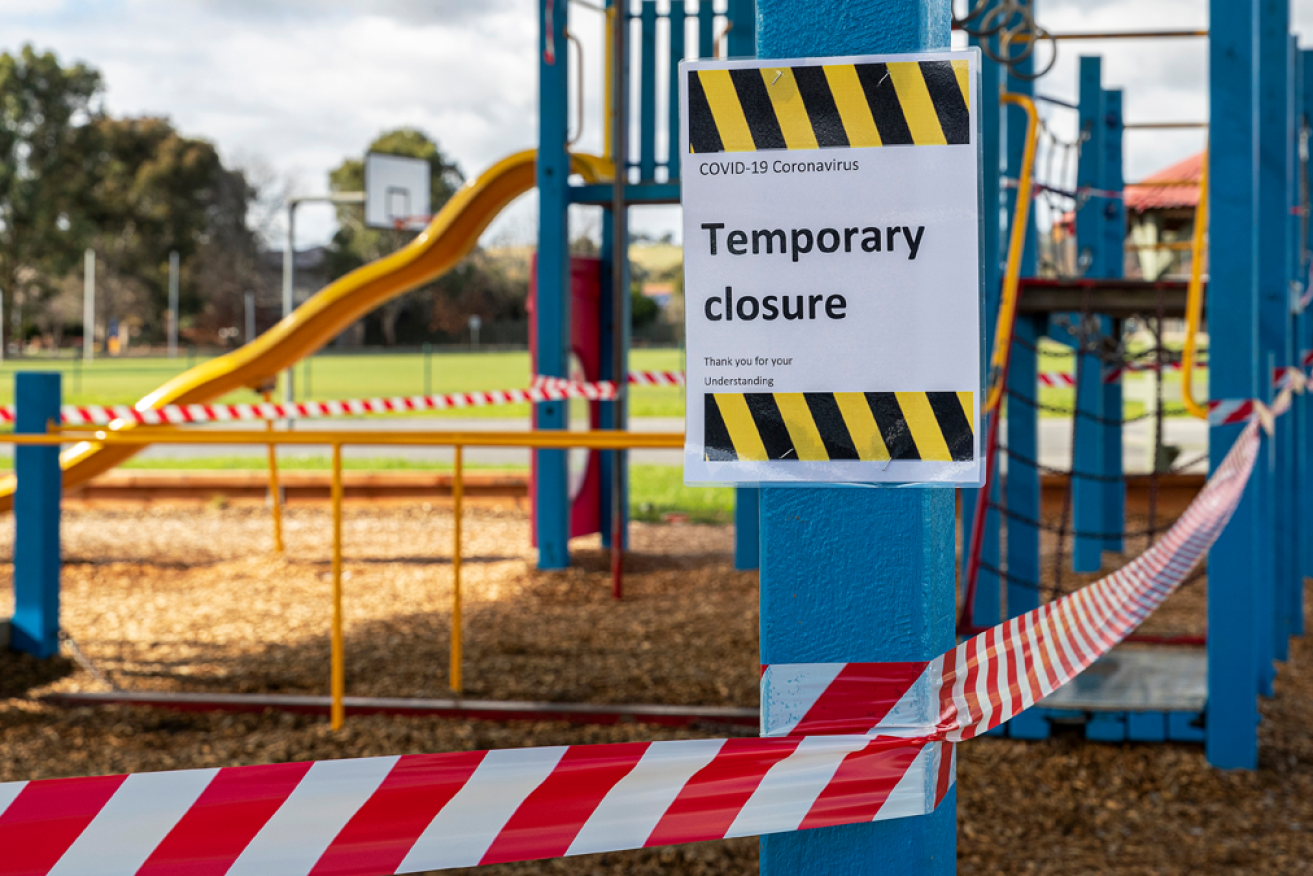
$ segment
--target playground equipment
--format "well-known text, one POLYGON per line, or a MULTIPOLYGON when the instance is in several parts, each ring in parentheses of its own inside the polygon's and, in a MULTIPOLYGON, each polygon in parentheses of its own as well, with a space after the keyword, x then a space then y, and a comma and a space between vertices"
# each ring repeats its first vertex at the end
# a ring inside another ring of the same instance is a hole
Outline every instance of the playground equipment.
MULTIPOLYGON (((59 648, 59 503, 57 446, 74 439, 100 451, 134 451, 150 444, 219 444, 269 447, 327 445, 331 448, 332 557, 331 562, 332 597, 330 694, 332 727, 339 730, 344 721, 345 671, 342 602, 342 448, 347 445, 386 446, 449 446, 455 450, 453 481, 454 524, 452 562, 453 586, 450 686, 456 694, 461 693, 463 652, 461 594, 463 451, 465 447, 529 447, 539 449, 594 449, 662 448, 677 449, 683 445, 681 434, 596 432, 467 432, 343 431, 287 432, 185 431, 167 427, 145 426, 130 430, 53 427, 53 432, 42 434, 58 419, 59 375, 22 374, 18 381, 19 411, 15 434, 0 437, 0 443, 16 444, 19 512, 15 616, 13 626, 16 646, 45 658, 59 648)), ((281 539, 279 516, 275 514, 275 540, 281 539)))
MULTIPOLYGON (((1162 465, 1153 452, 1147 475, 1128 475, 1122 470, 1123 378, 1130 367, 1151 367, 1160 397, 1162 374, 1179 362, 1161 341, 1164 318, 1188 318, 1183 369, 1185 411, 1209 417, 1212 467, 1215 471, 1242 421, 1271 402, 1310 345, 1306 290, 1309 259, 1308 166, 1303 145, 1313 113, 1310 62, 1289 40, 1289 8, 1277 3, 1258 11, 1218 2, 1213 4, 1210 42, 1212 117, 1228 124, 1212 129, 1201 179, 1149 180, 1143 185, 1186 186, 1199 190, 1193 241, 1152 245, 1191 249, 1190 281, 1141 281, 1122 279, 1125 231, 1122 132, 1198 123, 1123 123, 1120 92, 1104 89, 1099 57, 1081 57, 1079 103, 1043 99, 1055 112, 1078 111, 1081 134, 1075 143, 1059 144, 1050 132, 1037 191, 1074 217, 1076 251, 1067 277, 1038 279, 1034 244, 1027 245, 1015 333, 997 334, 1011 349, 994 358, 1011 361, 1006 377, 1006 475, 964 501, 964 516, 975 538, 964 560, 968 594, 959 629, 966 634, 1027 610, 1063 592, 1064 564, 1077 573, 1099 570, 1104 552, 1125 550, 1129 537, 1161 535, 1151 507, 1147 529, 1127 530, 1124 487, 1131 477, 1155 483, 1162 465), (1073 451, 1066 511, 1056 525, 1041 519, 1039 489, 1038 431, 1040 410, 1072 416, 1073 451), (1075 356, 1074 404, 1066 410, 1039 402, 1041 338, 1067 345, 1075 356), (1196 400, 1190 380, 1206 293, 1210 328, 1208 404, 1196 400), (1157 337, 1148 350, 1129 350, 1123 329, 1135 317, 1157 337), (1041 532, 1056 539, 1055 559, 1041 563, 1041 532), (1249 40, 1256 31, 1263 35, 1256 54, 1249 40), (1205 233, 1219 245, 1205 252, 1205 233), (1257 191, 1248 181, 1260 166, 1257 191)), ((1275 423, 1275 441, 1264 443, 1249 496, 1210 555, 1207 652, 1136 652, 1118 656, 1116 673, 1086 681, 1081 698, 1062 696, 1011 721, 1006 732, 1021 739, 1048 735, 1048 719, 1087 715, 1086 733, 1096 739, 1203 739, 1215 765, 1252 767, 1256 762, 1256 696, 1271 693, 1275 660, 1284 659, 1289 637, 1301 631, 1303 579, 1311 569, 1308 550, 1293 537, 1309 515, 1308 401, 1300 398, 1293 414, 1275 423), (1148 695, 1130 699, 1122 694, 1128 676, 1148 695)), ((1013 92, 1034 93, 1033 58, 1015 48, 1047 37, 1034 23, 1034 3, 974 2, 963 25, 993 59, 984 74, 1013 92)), ((1006 152, 1005 182, 1018 178, 1025 142, 1019 123, 986 112, 986 165, 995 146, 1006 152)), ((1062 35, 1087 39, 1210 36, 1206 31, 1062 35)), ((1025 184, 1006 191, 987 176, 985 203, 1013 202, 1029 193, 1025 184)), ((987 310, 999 308, 999 261, 986 257, 987 310)), ((1157 404, 1152 427, 1155 451, 1163 444, 1163 405, 1157 404)))
MULTIPOLYGON (((354 271, 328 286, 256 340, 222 357, 192 367, 140 401, 135 407, 144 410, 174 404, 202 403, 243 387, 260 388, 281 371, 323 346, 343 329, 381 303, 429 281, 447 271, 467 255, 491 220, 517 197, 534 187, 535 154, 531 149, 505 158, 460 189, 419 236, 403 249, 354 271)), ((82 444, 63 454, 63 486, 73 486, 115 466, 135 453, 141 444, 102 448, 82 444)), ((610 162, 592 155, 571 155, 570 167, 585 179, 600 183, 612 174, 610 162)), ((11 476, 0 481, 0 511, 12 508, 15 481, 11 476)), ((117 431, 136 428, 134 421, 118 421, 110 427, 117 431)))
MULTIPOLYGON (((1197 501, 1151 548, 1105 579, 1042 603, 1036 403, 1040 336, 1054 334, 1077 355, 1073 565, 1091 570, 1123 540, 1120 386, 1104 382, 1105 338, 1120 338, 1113 319, 1151 307, 1161 320, 1170 287, 1119 282, 1125 222, 1114 193, 1122 190, 1120 95, 1103 89, 1097 58, 1082 63, 1081 116, 1088 127, 1074 188, 1083 278, 1048 288, 1048 305, 1027 307, 1023 280, 1007 374, 1009 475, 984 486, 980 513, 1006 510, 977 523, 974 495, 964 500, 965 517, 981 530, 977 586, 966 612, 973 637, 958 645, 948 615, 954 594, 953 501, 947 490, 765 489, 760 498, 764 726, 777 738, 462 753, 0 787, 0 846, 23 849, 0 863, 23 873, 82 867, 114 839, 129 872, 165 872, 198 852, 216 806, 264 807, 221 854, 262 873, 293 856, 303 870, 359 867, 363 873, 465 865, 763 833, 763 872, 844 870, 879 862, 890 870, 950 872, 954 861, 953 744, 1010 723, 1016 737, 1047 733, 1042 701, 1132 632, 1210 550, 1207 701, 1172 710, 1162 703, 1082 705, 1091 737, 1146 739, 1202 734, 1213 764, 1251 768, 1257 764, 1257 699, 1298 622, 1302 579, 1313 557, 1293 536, 1306 522, 1312 489, 1307 398, 1291 403, 1303 379, 1290 373, 1312 340, 1305 298, 1287 293, 1308 267, 1307 172, 1296 151, 1295 109, 1313 118, 1313 67, 1289 43, 1288 8, 1215 1, 1210 22, 1212 116, 1228 122, 1210 130, 1212 240, 1208 293, 1212 477, 1197 501), (21 845, 19 832, 67 812, 79 813, 51 843, 21 845), (1001 558, 1002 517, 1007 516, 1007 557, 1001 558), (292 839, 290 825, 311 825, 292 839)), ((617 165, 611 185, 568 183, 566 3, 542 0, 541 118, 539 295, 562 304, 539 315, 537 333, 542 373, 564 378, 569 344, 566 205, 605 204, 614 277, 624 280, 625 204, 670 198, 671 181, 657 178, 654 70, 642 54, 637 161, 625 149, 625 37, 632 17, 642 35, 656 34, 656 3, 613 10, 617 165)), ((909 3, 871 20, 849 19, 847 3, 759 0, 759 49, 768 58, 918 49, 946 37, 946 3, 909 3)), ((565 562, 565 454, 547 457, 539 521, 546 565, 565 562)), ((1007 176, 1020 179, 1026 141, 992 100, 984 100, 986 167, 1006 153, 1007 176)), ((1002 303, 1000 227, 985 223, 986 324, 994 324, 1002 303)), ((1029 92, 1029 58, 985 67, 985 94, 1029 92)), ((624 387, 622 298, 613 300, 613 381, 624 387)), ((1032 194, 986 175, 986 209, 1032 194)), ((733 16, 729 52, 755 21, 733 16)), ((559 405, 539 421, 551 429, 566 425, 559 405)), ((1034 246, 1027 246, 1020 274, 1034 276, 1034 246)), ((668 7, 676 22, 686 13, 677 0, 668 7)))

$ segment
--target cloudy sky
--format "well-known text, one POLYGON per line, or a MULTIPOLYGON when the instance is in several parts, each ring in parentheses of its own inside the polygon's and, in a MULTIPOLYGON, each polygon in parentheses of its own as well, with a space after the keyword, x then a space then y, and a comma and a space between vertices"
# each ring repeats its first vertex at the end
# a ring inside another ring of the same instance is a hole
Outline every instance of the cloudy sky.
MULTIPOLYGON (((230 163, 263 168, 262 174, 290 181, 300 195, 325 191, 327 171, 347 156, 359 156, 379 130, 408 124, 426 130, 472 175, 511 151, 533 147, 536 136, 535 0, 0 0, 0 49, 13 51, 28 43, 95 66, 105 74, 107 107, 115 114, 165 114, 186 134, 212 140, 230 163)), ((1193 40, 1062 43, 1056 68, 1038 86, 1041 93, 1074 100, 1076 58, 1084 52, 1104 55, 1105 86, 1124 88, 1127 121, 1207 120, 1207 41, 1193 40)), ((1053 31, 1208 27, 1205 0, 1038 0, 1040 24, 1053 31)), ((1203 131, 1127 133, 1126 178, 1134 179, 1199 150, 1203 131)), ((601 15, 571 3, 572 28, 584 43, 586 92, 584 148, 599 144, 601 15)), ((530 240, 534 224, 534 205, 528 196, 488 233, 494 238, 530 240)), ((329 209, 309 206, 297 217, 303 243, 323 241, 333 232, 329 209)), ((676 229, 676 210, 641 210, 635 225, 653 230, 676 229)), ((1294 0, 1294 27, 1313 44, 1313 0, 1294 0)), ((1058 130, 1072 123, 1056 110, 1051 119, 1058 130)))

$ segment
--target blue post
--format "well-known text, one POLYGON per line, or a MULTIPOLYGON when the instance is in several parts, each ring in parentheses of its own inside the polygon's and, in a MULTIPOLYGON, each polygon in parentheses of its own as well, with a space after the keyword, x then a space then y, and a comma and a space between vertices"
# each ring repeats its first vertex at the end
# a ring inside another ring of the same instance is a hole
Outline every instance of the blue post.
MULTIPOLYGON (((982 372, 987 375, 1001 294, 1004 211, 1000 184, 1001 166, 1001 128, 1003 120, 999 99, 1002 84, 999 65, 982 56, 980 78, 982 96, 979 111, 981 134, 982 249, 984 294, 984 343, 982 347, 982 372)), ((988 627, 1001 622, 1000 585, 997 574, 981 567, 977 576, 977 589, 970 616, 976 625, 988 627)), ((981 562, 998 569, 1000 529, 997 512, 987 512, 981 548, 981 562)), ((978 489, 963 489, 960 494, 964 570, 969 561, 968 550, 979 494, 978 489)), ((997 503, 1001 494, 999 477, 986 487, 991 501, 997 503)), ((978 46, 980 41, 972 37, 972 43, 978 46)))
MULTIPOLYGON (((1257 259, 1258 232, 1255 213, 1257 146, 1256 4, 1238 4, 1228 0, 1210 0, 1210 116, 1219 123, 1210 127, 1209 236, 1218 244, 1211 248, 1207 308, 1210 332, 1209 398, 1216 399, 1248 399, 1258 394, 1257 259)), ((1257 486, 1252 479, 1242 501, 1209 554, 1207 757, 1218 768, 1257 768, 1258 678, 1253 669, 1257 655, 1257 603, 1253 575, 1260 551, 1257 486)), ((1237 425, 1210 428, 1210 469, 1216 469, 1242 429, 1237 425)))
POLYGON ((714 10, 713 3, 709 2, 704 3, 699 0, 697 13, 698 27, 698 58, 714 58, 716 54, 714 20, 714 10))
MULTIPOLYGON (((58 446, 18 446, 14 449, 17 484, 14 507, 15 521, 14 568, 13 577, 15 608, 12 624, 12 647, 40 658, 48 658, 58 653, 60 621, 60 514, 62 479, 58 446)), ((49 422, 59 423, 61 399, 61 374, 28 372, 15 375, 16 434, 45 434, 49 422)))
MULTIPOLYGON (((1126 484, 1120 479, 1124 472, 1124 442, 1122 424, 1109 422, 1103 433, 1104 463, 1101 470, 1104 476, 1117 479, 1103 482, 1103 531, 1107 533, 1122 533, 1125 527, 1125 508, 1126 484)), ((1121 90, 1104 90, 1103 186, 1110 191, 1121 192, 1123 188, 1123 137, 1122 94, 1121 90)), ((1117 197, 1103 201, 1104 232, 1102 277, 1123 278, 1126 223, 1124 202, 1117 197)), ((1118 421, 1123 415, 1123 385, 1120 377, 1114 382, 1104 384, 1103 408, 1105 417, 1118 421)), ((1117 535, 1103 540, 1103 550, 1119 551, 1123 549, 1123 537, 1117 535)), ((1112 321, 1114 334, 1120 334, 1120 321, 1112 321)))
MULTIPOLYGON (((1297 456, 1301 461, 1299 494, 1301 499, 1298 531, 1304 534, 1313 523, 1313 394, 1306 393, 1296 402, 1302 414, 1303 432, 1297 443, 1297 456)), ((1313 50, 1300 51, 1300 100, 1301 126, 1299 130, 1301 165, 1304 173, 1302 193, 1313 193, 1313 180, 1309 179, 1310 164, 1303 157, 1309 148, 1308 133, 1313 123, 1313 50)), ((1297 635, 1304 635, 1304 577, 1313 576, 1313 539, 1299 538, 1303 558, 1292 600, 1292 632, 1297 635)), ((1306 285, 1309 281, 1309 253, 1313 246, 1313 219, 1304 214, 1301 225, 1299 270, 1300 280, 1306 285)), ((1299 317, 1296 353, 1302 356, 1302 352, 1313 348, 1313 316, 1307 308, 1299 317)), ((1302 203, 1303 209, 1308 209, 1308 203, 1302 203)), ((1301 196, 1301 201, 1307 200, 1307 196, 1301 196)))
POLYGON ((735 570, 757 570, 760 565, 760 489, 748 487, 738 487, 735 491, 734 523, 735 531, 734 566, 735 570))
MULTIPOLYGON (((1038 462, 1038 411, 1032 406, 1019 403, 1008 405, 1006 424, 1007 470, 1004 483, 1008 509, 1018 515, 1007 521, 1007 574, 1006 599, 1007 615, 1013 618, 1040 605, 1040 530, 1018 518, 1041 519, 1040 471, 1033 462, 1038 462)), ((1022 315, 1017 318, 1007 385, 1010 390, 1031 399, 1038 398, 1038 357, 1034 349, 1047 329, 1047 317, 1022 315)), ((1026 142, 1027 117, 1021 107, 1006 107, 1006 176, 1018 180, 1026 142)), ((1016 738, 1048 738, 1050 723, 1033 709, 1019 715, 1007 724, 1007 734, 1016 738)), ((1029 219, 1021 270, 1023 278, 1037 275, 1038 243, 1033 210, 1029 219)), ((1009 75, 1006 88, 1009 92, 1034 95, 1034 81, 1009 75)), ((1019 188, 1007 188, 1008 216, 1014 216, 1019 188)), ((1019 65, 1018 73, 1033 72, 1033 55, 1019 65)))
POLYGON ((640 21, 641 44, 639 48, 639 178, 643 183, 655 180, 656 156, 655 136, 656 132, 656 35, 657 5, 655 0, 643 0, 641 8, 640 21))
MULTIPOLYGON (((539 203, 537 268, 536 339, 539 373, 548 376, 568 377, 570 338, 570 270, 568 246, 568 195, 569 159, 566 148, 569 92, 568 88, 566 31, 569 3, 540 1, 539 67, 540 78, 537 171, 539 203)), ((569 512, 567 450, 538 450, 536 458, 536 497, 535 518, 540 570, 568 567, 569 512)), ((548 401, 536 404, 536 429, 567 429, 568 403, 548 401)))
MULTIPOLYGON (((614 380, 614 323, 617 318, 624 320, 627 351, 629 318, 628 298, 622 313, 617 316, 610 288, 614 255, 614 214, 610 207, 603 207, 602 219, 600 261, 603 293, 599 300, 600 322, 600 375, 603 380, 614 380)), ((599 494, 600 512, 599 518, 602 546, 609 548, 612 542, 612 528, 613 451, 600 451, 599 460, 601 483, 599 494)), ((616 406, 615 402, 601 402, 599 414, 600 426, 604 429, 614 429, 618 427, 616 406)), ((619 487, 623 495, 620 505, 622 517, 621 530, 626 542, 621 546, 628 548, 628 480, 624 476, 619 487)), ((628 283, 628 262, 625 266, 625 282, 628 283)))
MULTIPOLYGON (((926 660, 953 646, 954 578, 954 495, 949 489, 773 488, 762 489, 761 658, 763 663, 926 660)), ((759 0, 758 52, 761 57, 810 57, 943 48, 949 45, 949 0, 817 0, 804 4, 788 0, 759 0)), ((952 874, 956 869, 955 790, 928 816, 771 835, 762 838, 760 872, 765 876, 804 873, 851 874, 952 874)))
MULTIPOLYGON (((734 515, 735 537, 734 565, 736 570, 754 570, 760 567, 760 501, 758 488, 740 487, 735 490, 735 510, 734 515)), ((755 0, 729 0, 728 15, 731 26, 728 36, 727 54, 733 58, 750 58, 756 55, 756 32, 755 28, 756 6, 755 0)))
MULTIPOLYGON (((1104 483, 1080 475, 1100 473, 1104 467, 1104 428, 1098 420, 1105 416, 1102 360, 1092 352, 1080 352, 1091 341, 1083 336, 1094 328, 1105 329, 1107 320, 1098 317, 1099 326, 1083 324, 1084 312, 1069 315, 1073 322, 1072 342, 1077 348, 1076 412, 1073 418, 1074 440, 1072 490, 1073 527, 1079 532, 1100 533, 1104 531, 1104 483)), ((1079 62, 1079 123, 1081 132, 1089 134, 1079 153, 1077 186, 1103 189, 1106 131, 1103 90, 1101 84, 1101 57, 1080 57, 1079 62)), ((1103 253, 1106 247, 1104 208, 1107 199, 1091 196, 1076 214, 1077 257, 1085 267, 1084 276, 1101 277, 1105 264, 1103 253)), ((1073 541, 1073 571, 1091 572, 1101 569, 1103 538, 1077 534, 1073 541)))
MULTIPOLYGON (((1258 84, 1258 190, 1257 194, 1259 322, 1259 397, 1269 401, 1272 396, 1272 369, 1288 362, 1289 295, 1286 277, 1287 165, 1287 116, 1289 0, 1259 0, 1258 84)), ((1260 487, 1259 531, 1266 535, 1253 576, 1253 585, 1260 600, 1258 667, 1260 691, 1270 697, 1273 693, 1278 634, 1278 593, 1282 593, 1288 562, 1284 531, 1285 484, 1289 475, 1280 467, 1281 446, 1289 441, 1289 418, 1280 418, 1273 441, 1264 441, 1255 471, 1260 487)))
POLYGON ((756 56, 756 0, 728 0, 727 12, 730 28, 727 38, 727 51, 730 58, 750 58, 756 56))
POLYGON ((667 94, 668 120, 668 135, 667 178, 669 182, 678 182, 680 175, 680 157, 679 153, 680 133, 680 120, 678 91, 679 62, 685 59, 686 51, 686 25, 687 17, 685 0, 670 0, 669 13, 669 54, 667 94))
MULTIPOLYGON (((1298 439, 1300 410, 1293 405, 1290 414, 1284 418, 1282 439, 1275 449, 1278 454, 1278 515, 1276 536, 1281 540, 1280 567, 1274 598, 1275 659, 1283 662, 1289 659, 1289 646, 1294 624, 1291 612, 1294 591, 1302 587, 1298 533, 1299 496, 1297 491, 1299 468, 1295 446, 1298 439)), ((1286 358, 1283 366, 1298 366, 1299 346, 1296 306, 1300 292, 1298 287, 1300 248, 1298 242, 1299 217, 1298 156, 1299 57, 1296 37, 1288 34, 1286 39, 1285 72, 1285 149, 1283 231, 1283 275, 1286 297, 1284 333, 1286 358)))

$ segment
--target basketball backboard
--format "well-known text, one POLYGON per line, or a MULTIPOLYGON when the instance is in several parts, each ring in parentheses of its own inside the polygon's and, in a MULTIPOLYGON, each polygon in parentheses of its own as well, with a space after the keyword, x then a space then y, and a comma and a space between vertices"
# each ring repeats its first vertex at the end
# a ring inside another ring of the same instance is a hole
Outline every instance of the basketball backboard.
POLYGON ((395 229, 412 229, 426 225, 430 215, 430 185, 431 165, 424 159, 370 152, 365 157, 365 220, 368 227, 395 229))

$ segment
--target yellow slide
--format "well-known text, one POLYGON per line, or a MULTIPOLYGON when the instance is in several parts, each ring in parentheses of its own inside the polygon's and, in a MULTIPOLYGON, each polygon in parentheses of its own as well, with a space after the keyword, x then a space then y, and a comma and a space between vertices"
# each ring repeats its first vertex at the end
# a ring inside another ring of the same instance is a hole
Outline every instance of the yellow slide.
MULTIPOLYGON (((528 149, 505 158, 462 187, 444 206, 425 230, 403 249, 358 269, 328 285, 264 334, 235 351, 193 367, 137 402, 136 409, 146 410, 172 404, 204 403, 243 387, 257 388, 304 357, 316 351, 358 319, 386 301, 434 279, 457 265, 471 250, 494 217, 520 195, 535 187, 536 152, 528 149)), ((83 442, 65 452, 61 459, 64 486, 77 485, 109 469, 133 455, 139 447, 101 447, 83 442)), ((613 166, 610 160, 595 156, 572 154, 572 170, 593 183, 611 179, 613 166)), ((11 475, 0 481, 0 512, 11 509, 16 481, 11 475)), ((113 428, 130 429, 134 423, 118 423, 113 428)))

